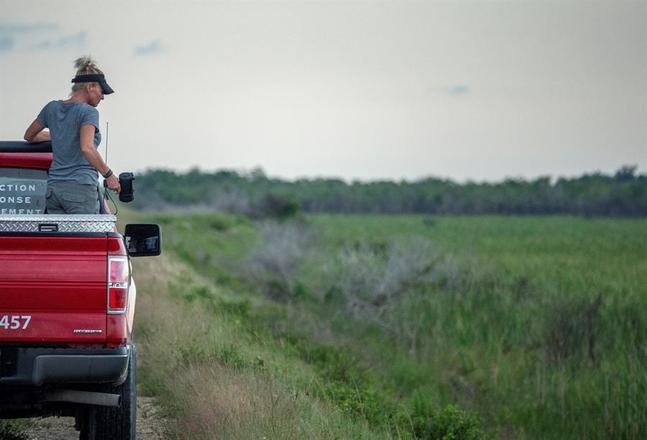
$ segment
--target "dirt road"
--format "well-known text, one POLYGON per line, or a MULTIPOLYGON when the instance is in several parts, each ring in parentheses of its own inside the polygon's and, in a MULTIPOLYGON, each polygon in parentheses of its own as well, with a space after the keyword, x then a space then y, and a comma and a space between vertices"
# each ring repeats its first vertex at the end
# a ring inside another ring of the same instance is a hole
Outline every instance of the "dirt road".
MULTIPOLYGON (((70 417, 51 417, 42 419, 34 419, 34 426, 29 429, 26 433, 29 440, 78 440, 80 434, 74 428, 74 419, 70 417)), ((138 440, 162 440, 165 438, 164 431, 164 422, 153 399, 149 397, 139 397, 137 401, 137 436, 138 440)))

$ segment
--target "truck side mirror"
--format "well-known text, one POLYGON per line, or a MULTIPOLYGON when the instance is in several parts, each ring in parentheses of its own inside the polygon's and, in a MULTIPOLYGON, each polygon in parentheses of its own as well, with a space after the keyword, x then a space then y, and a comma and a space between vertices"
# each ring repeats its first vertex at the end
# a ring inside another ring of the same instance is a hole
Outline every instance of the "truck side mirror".
POLYGON ((124 235, 126 247, 130 256, 134 257, 145 256, 157 256, 161 254, 161 232, 159 226, 155 224, 128 224, 125 228, 125 233, 124 235))

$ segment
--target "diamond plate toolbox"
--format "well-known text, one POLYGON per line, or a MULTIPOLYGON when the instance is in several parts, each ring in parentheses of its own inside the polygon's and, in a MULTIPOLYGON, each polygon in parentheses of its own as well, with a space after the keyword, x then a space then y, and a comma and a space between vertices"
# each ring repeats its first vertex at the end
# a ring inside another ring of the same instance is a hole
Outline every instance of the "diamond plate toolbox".
POLYGON ((115 231, 117 217, 113 215, 97 214, 99 215, 0 215, 0 233, 6 232, 21 233, 55 232, 70 233, 93 233, 110 232, 115 231))

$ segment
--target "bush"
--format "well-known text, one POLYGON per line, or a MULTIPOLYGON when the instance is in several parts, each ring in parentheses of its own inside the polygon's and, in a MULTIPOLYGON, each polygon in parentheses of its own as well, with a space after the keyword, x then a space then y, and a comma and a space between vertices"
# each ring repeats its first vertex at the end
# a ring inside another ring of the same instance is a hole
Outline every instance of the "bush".
POLYGON ((298 294, 303 295, 304 287, 297 282, 296 278, 299 264, 309 252, 314 236, 307 224, 299 222, 280 223, 269 221, 258 224, 262 242, 252 250, 242 268, 243 275, 249 280, 260 286, 264 293, 272 299, 281 300, 288 300, 298 294))
POLYGON ((486 437, 482 431, 478 420, 475 416, 468 414, 455 405, 449 405, 441 409, 435 409, 428 397, 421 393, 416 393, 413 398, 412 403, 412 409, 410 422, 413 433, 417 439, 468 440, 479 439, 486 437))
POLYGON ((323 291, 331 295, 336 292, 344 298, 348 312, 358 319, 367 320, 378 320, 383 316, 386 309, 392 308, 400 297, 408 291, 429 283, 432 271, 438 260, 437 254, 429 240, 419 239, 414 241, 394 242, 356 243, 343 249, 337 256, 334 262, 325 269, 323 291))
POLYGON ((268 193, 263 196, 258 203, 256 203, 252 210, 251 215, 254 218, 266 219, 267 218, 271 219, 284 220, 295 217, 299 212, 299 207, 298 203, 291 199, 271 193, 268 193))

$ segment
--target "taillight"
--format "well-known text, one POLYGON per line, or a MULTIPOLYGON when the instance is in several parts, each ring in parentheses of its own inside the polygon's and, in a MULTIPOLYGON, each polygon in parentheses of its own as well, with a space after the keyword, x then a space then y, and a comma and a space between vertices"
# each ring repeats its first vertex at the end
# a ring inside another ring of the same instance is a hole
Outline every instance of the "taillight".
POLYGON ((125 313, 127 306, 130 274, 128 258, 124 256, 115 256, 113 257, 108 257, 108 313, 116 314, 121 313, 125 313))

